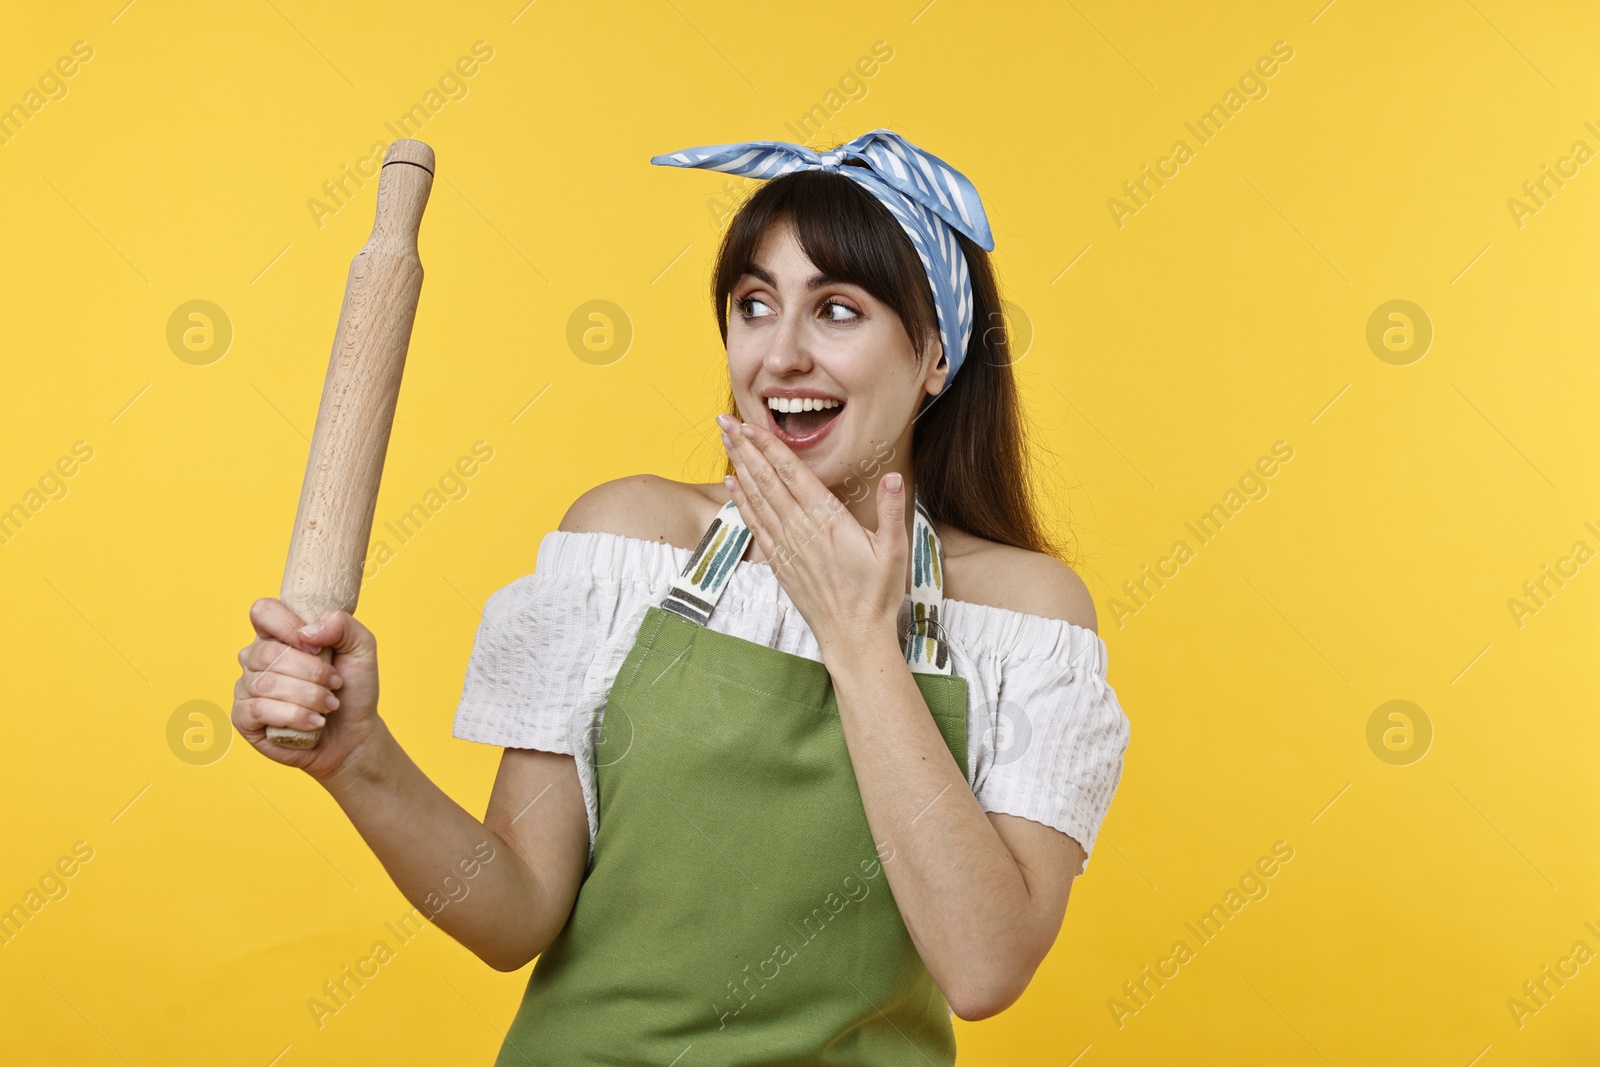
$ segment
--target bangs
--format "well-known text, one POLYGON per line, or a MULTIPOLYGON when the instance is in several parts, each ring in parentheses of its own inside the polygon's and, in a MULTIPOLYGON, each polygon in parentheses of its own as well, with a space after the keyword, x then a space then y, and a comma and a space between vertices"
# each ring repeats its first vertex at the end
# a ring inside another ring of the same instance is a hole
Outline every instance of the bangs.
POLYGON ((752 263, 764 235, 788 220, 802 249, 819 271, 862 288, 897 313, 921 361, 938 334, 934 300, 922 263, 901 226, 877 198, 849 178, 823 171, 797 171, 763 183, 737 212, 723 240, 713 274, 713 296, 722 340, 726 344, 731 291, 752 263))

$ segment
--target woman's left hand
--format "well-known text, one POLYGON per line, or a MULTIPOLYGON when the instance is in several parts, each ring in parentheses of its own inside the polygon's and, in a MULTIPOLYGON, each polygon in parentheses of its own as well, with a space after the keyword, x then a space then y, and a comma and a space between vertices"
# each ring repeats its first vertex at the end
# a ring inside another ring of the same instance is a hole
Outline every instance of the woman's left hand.
POLYGON ((877 531, 866 531, 845 506, 793 452, 766 428, 719 416, 718 423, 729 427, 722 436, 738 475, 730 486, 731 497, 779 581, 813 631, 826 658, 830 649, 845 649, 886 632, 898 644, 897 617, 905 595, 909 546, 905 523, 906 507, 903 480, 896 472, 880 478, 876 489, 877 531))

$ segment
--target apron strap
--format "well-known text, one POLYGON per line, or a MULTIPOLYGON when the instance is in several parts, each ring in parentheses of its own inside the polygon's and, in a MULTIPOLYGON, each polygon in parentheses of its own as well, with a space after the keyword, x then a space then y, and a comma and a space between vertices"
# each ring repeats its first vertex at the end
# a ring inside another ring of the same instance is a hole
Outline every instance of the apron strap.
POLYGON ((736 503, 731 500, 723 505, 703 535, 702 539, 660 606, 702 625, 706 623, 728 580, 735 564, 743 555, 752 535, 739 513, 736 503))
POLYGON ((947 639, 942 623, 942 594, 944 561, 941 544, 933 528, 932 521, 920 497, 914 494, 914 526, 911 544, 912 566, 911 610, 906 649, 907 661, 913 673, 951 674, 951 666, 947 639))
MULTIPOLYGON (((908 665, 914 673, 951 674, 951 663, 941 617, 944 561, 942 547, 919 495, 914 495, 914 515, 911 548, 912 577, 910 622, 903 637, 908 665)), ((721 507, 660 607, 704 626, 753 536, 732 500, 721 507)))

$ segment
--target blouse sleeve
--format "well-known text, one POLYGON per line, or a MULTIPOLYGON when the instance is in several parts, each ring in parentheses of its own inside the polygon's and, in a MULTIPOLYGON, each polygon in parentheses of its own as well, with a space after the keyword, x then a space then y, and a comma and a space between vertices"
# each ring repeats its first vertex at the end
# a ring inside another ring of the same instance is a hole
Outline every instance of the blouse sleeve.
POLYGON ((452 731, 454 737, 470 741, 574 755, 588 813, 591 849, 597 825, 597 803, 593 779, 592 750, 612 677, 617 673, 651 598, 651 576, 628 572, 617 557, 626 543, 621 538, 553 531, 541 543, 535 572, 512 581, 488 597, 470 656, 452 731))
POLYGON ((1060 830, 1081 844, 1085 857, 1077 873, 1083 873, 1121 777, 1124 753, 1130 739, 1130 724, 1106 678, 1106 649, 1095 632, 1063 623, 1028 634, 1027 647, 1001 654, 999 696, 983 711, 979 728, 991 731, 992 743, 980 750, 987 758, 974 768, 976 796, 984 810, 1024 817, 1060 830))
POLYGON ((585 700, 584 685, 595 647, 583 634, 597 619, 573 614, 570 607, 582 605, 572 580, 536 573, 521 577, 493 593, 486 602, 467 668, 453 729, 455 738, 505 746, 572 754, 571 711, 585 700))

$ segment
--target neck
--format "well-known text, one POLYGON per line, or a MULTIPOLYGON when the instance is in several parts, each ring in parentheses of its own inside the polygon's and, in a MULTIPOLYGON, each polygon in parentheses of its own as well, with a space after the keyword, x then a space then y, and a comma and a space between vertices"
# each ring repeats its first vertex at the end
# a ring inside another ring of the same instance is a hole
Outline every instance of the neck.
POLYGON ((915 498, 915 481, 907 450, 897 450, 892 461, 881 466, 870 479, 854 474, 841 483, 830 487, 834 495, 846 508, 857 522, 866 530, 876 532, 878 524, 878 510, 877 499, 880 479, 892 472, 900 473, 902 480, 902 491, 906 502, 904 519, 907 542, 913 536, 915 516, 913 504, 915 498))

